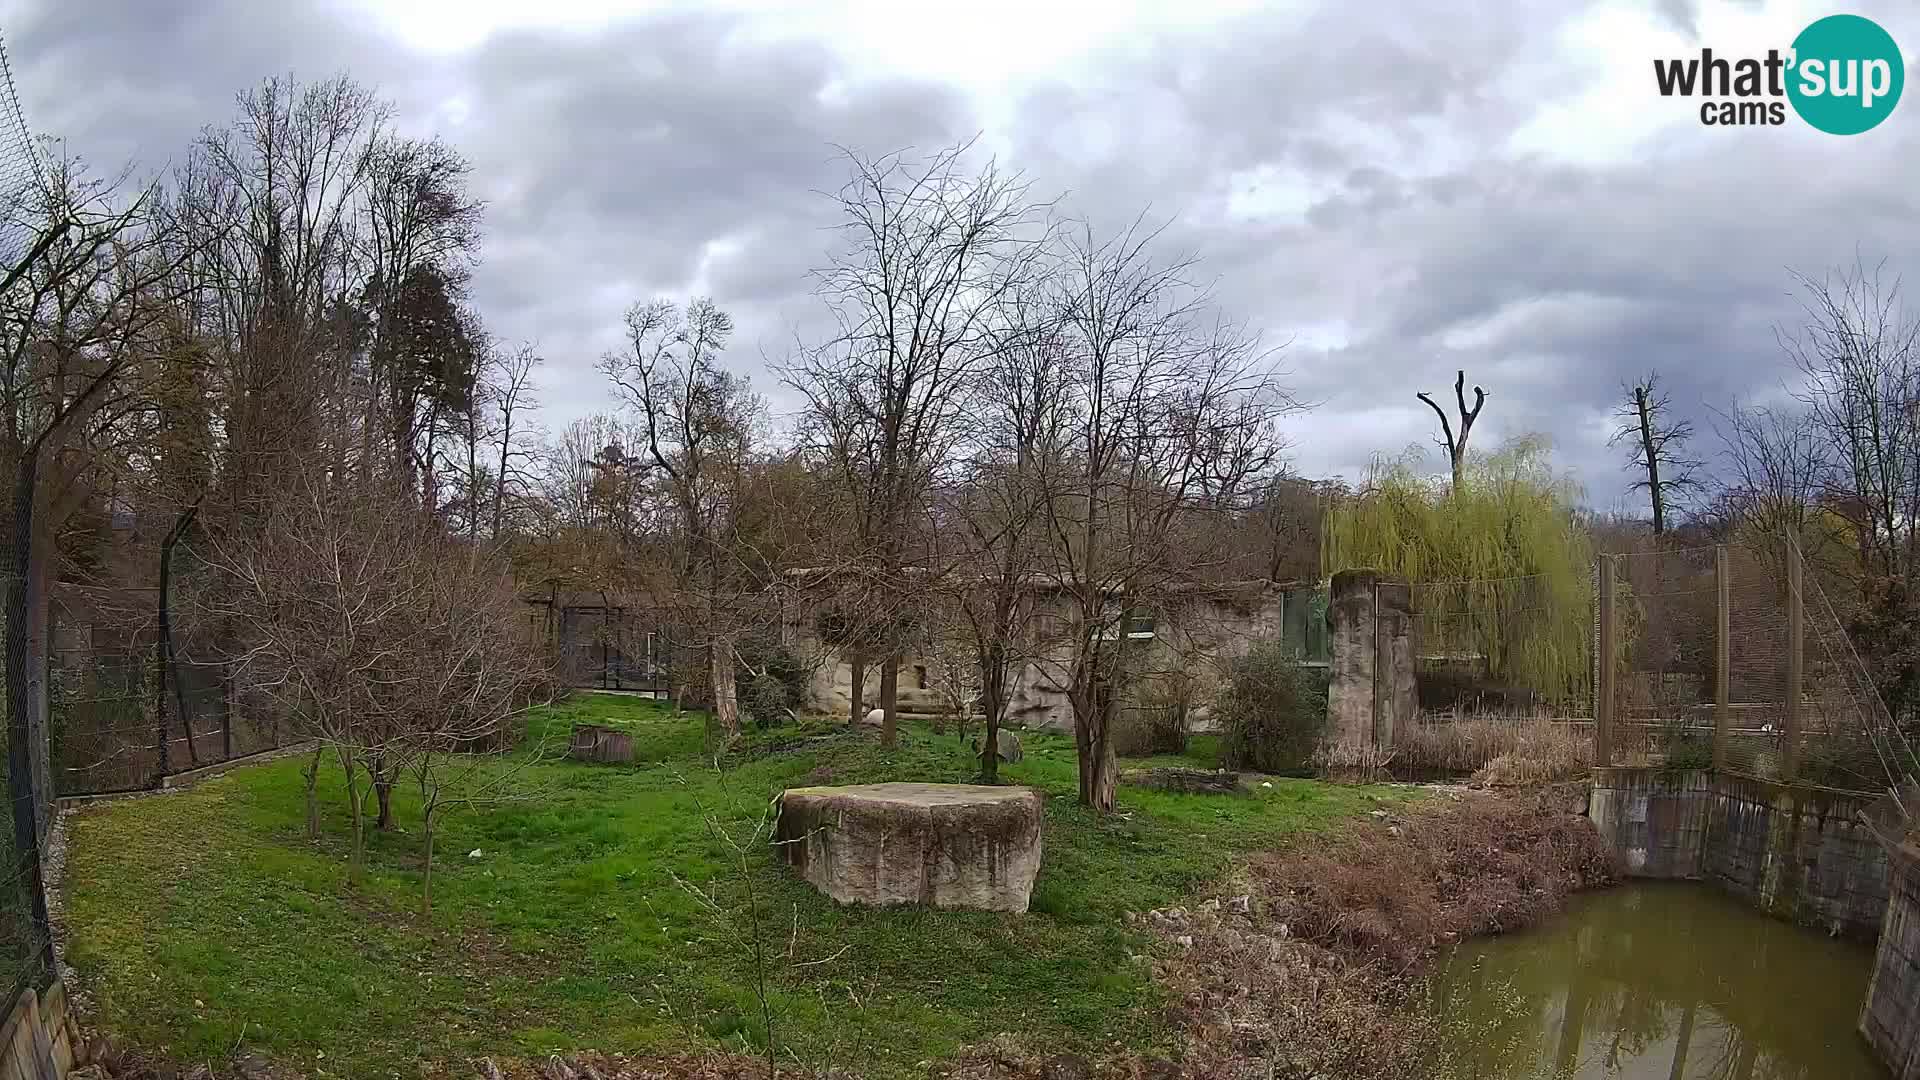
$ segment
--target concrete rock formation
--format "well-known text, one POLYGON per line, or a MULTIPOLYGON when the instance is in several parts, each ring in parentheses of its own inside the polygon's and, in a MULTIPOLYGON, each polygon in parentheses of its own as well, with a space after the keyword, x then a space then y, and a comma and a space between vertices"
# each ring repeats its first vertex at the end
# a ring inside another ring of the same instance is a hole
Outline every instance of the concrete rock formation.
POLYGON ((1043 796, 1031 788, 947 784, 885 783, 866 786, 791 788, 782 795, 777 832, 780 853, 815 887, 838 902, 880 905, 912 904, 1025 913, 1042 857, 1043 796))
MULTIPOLYGON (((997 730, 996 739, 997 756, 1000 762, 1007 763, 1017 763, 1023 759, 1024 753, 1020 740, 1016 734, 1007 728, 1003 727, 997 730)), ((982 741, 977 737, 972 740, 973 755, 977 758, 982 754, 982 741)))
POLYGON ((1385 579, 1375 570, 1357 569, 1336 572, 1331 581, 1329 607, 1332 641, 1327 741, 1351 747, 1389 747, 1397 730, 1410 724, 1415 712, 1414 643, 1410 640, 1413 621, 1411 586, 1385 579))

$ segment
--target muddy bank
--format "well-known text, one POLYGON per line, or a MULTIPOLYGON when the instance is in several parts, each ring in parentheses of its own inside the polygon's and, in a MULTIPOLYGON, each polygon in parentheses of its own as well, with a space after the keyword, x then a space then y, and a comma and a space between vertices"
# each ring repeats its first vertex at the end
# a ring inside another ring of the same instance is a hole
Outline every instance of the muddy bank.
POLYGON ((1571 892, 1613 884, 1621 870, 1597 832, 1558 792, 1504 793, 1446 791, 1418 805, 1384 808, 1332 835, 1306 838, 1252 861, 1222 895, 1194 906, 1149 912, 1137 920, 1156 940, 1155 975, 1167 994, 1179 1049, 1170 1061, 1125 1054, 1095 1061, 1055 1058, 996 1046, 982 1047, 941 1074, 953 1080, 1064 1080, 1068 1078, 1237 1078, 1338 1077, 1356 1080, 1446 1076, 1437 1051, 1446 1018, 1431 1015, 1419 987, 1425 964, 1460 937, 1516 930, 1558 914, 1571 892))

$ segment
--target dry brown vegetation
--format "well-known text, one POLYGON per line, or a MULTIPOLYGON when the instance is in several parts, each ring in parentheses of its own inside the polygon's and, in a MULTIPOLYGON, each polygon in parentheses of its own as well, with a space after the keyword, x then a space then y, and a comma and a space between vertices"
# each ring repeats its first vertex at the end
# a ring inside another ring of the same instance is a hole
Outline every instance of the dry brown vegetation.
POLYGON ((1169 1015, 1179 1035, 1176 1061, 1153 1060, 1131 1053, 1093 1060, 1039 1054, 1007 1042, 983 1045, 943 1074, 950 1080, 1054 1080, 1058 1078, 1188 1078, 1334 1076, 1362 1080, 1447 1076, 1448 1064, 1437 1056, 1447 1019, 1428 1014, 1417 977, 1424 961, 1458 937, 1515 930, 1555 914, 1572 891, 1611 884, 1619 868, 1590 823, 1543 798, 1466 792, 1405 811, 1385 808, 1330 840, 1321 836, 1256 860, 1247 870, 1241 895, 1146 914, 1139 920, 1156 940, 1155 975, 1170 993, 1169 1015))
POLYGON ((1522 786, 1571 779, 1585 775, 1591 759, 1591 734, 1566 723, 1542 717, 1508 717, 1485 715, 1422 716, 1413 725, 1395 733, 1393 752, 1396 767, 1464 776, 1473 775, 1476 783, 1492 786, 1522 786))
POLYGON ((1271 919, 1286 925, 1292 936, 1316 942, 1357 963, 1379 962, 1396 971, 1412 970, 1435 949, 1461 937, 1512 931, 1556 913, 1571 892, 1612 883, 1619 871, 1603 840, 1585 818, 1566 812, 1537 797, 1451 793, 1447 808, 1381 818, 1351 827, 1333 844, 1304 845, 1255 861, 1249 871, 1271 919))

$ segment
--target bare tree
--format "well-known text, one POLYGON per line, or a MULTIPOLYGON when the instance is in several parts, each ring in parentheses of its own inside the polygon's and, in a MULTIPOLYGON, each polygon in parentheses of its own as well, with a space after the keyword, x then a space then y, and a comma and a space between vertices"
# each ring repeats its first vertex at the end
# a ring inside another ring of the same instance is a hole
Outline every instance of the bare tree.
POLYGON ((1751 546, 1770 555, 1775 572, 1784 575, 1785 537, 1793 537, 1804 551, 1813 552, 1820 546, 1812 543, 1811 519, 1820 507, 1829 474, 1823 440, 1804 409, 1738 404, 1716 417, 1716 427, 1723 444, 1728 480, 1724 494, 1735 523, 1751 546))
POLYGON ((1806 320, 1798 330, 1780 332, 1781 345, 1803 377, 1797 396, 1821 441, 1831 471, 1824 484, 1829 504, 1852 520, 1857 531, 1866 575, 1911 582, 1920 556, 1920 323, 1904 312, 1898 279, 1883 281, 1882 269, 1857 266, 1820 280, 1796 274, 1803 291, 1806 320))
POLYGON ((136 378, 139 358, 155 352, 154 338, 167 313, 179 248, 172 243, 170 220, 156 211, 161 195, 151 187, 123 197, 117 183, 89 178, 76 160, 57 161, 13 224, 37 236, 32 253, 0 296, 0 402, 6 411, 0 453, 11 482, 7 537, 6 688, 10 755, 17 775, 32 777, 31 794, 16 789, 15 822, 23 840, 50 825, 51 776, 47 759, 49 607, 59 525, 88 495, 100 454, 112 448, 126 423, 143 411, 136 378))
POLYGON ((1446 412, 1427 392, 1420 392, 1415 395, 1429 405, 1437 415, 1442 426, 1442 437, 1437 441, 1447 453, 1450 463, 1453 489, 1457 490, 1462 482, 1470 432, 1483 407, 1486 395, 1479 385, 1474 386, 1475 398, 1473 406, 1469 409, 1464 397, 1465 381, 1464 370, 1458 370, 1456 379, 1455 393, 1459 424, 1457 436, 1446 412))
POLYGON ((266 700, 286 719, 334 754, 345 775, 353 830, 351 878, 361 879, 369 797, 377 799, 382 818, 390 813, 387 788, 408 769, 434 774, 437 756, 471 748, 497 734, 544 680, 543 666, 525 633, 509 579, 478 550, 449 538, 413 503, 399 483, 367 486, 311 473, 288 478, 257 530, 212 532, 200 550, 213 577, 196 596, 197 607, 228 629, 236 685, 266 700))
POLYGON ((1665 533, 1669 516, 1681 500, 1699 490, 1701 462, 1688 454, 1695 429, 1691 421, 1673 416, 1670 395, 1659 387, 1657 373, 1649 373, 1643 381, 1623 389, 1625 400, 1614 415, 1622 422, 1609 439, 1609 446, 1630 446, 1628 468, 1640 474, 1630 489, 1647 492, 1650 502, 1653 533, 1657 536, 1665 533))
POLYGON ((1227 530, 1222 527, 1278 464, 1277 418, 1299 404, 1275 383, 1268 353, 1238 327, 1214 316, 1208 292, 1192 283, 1190 262, 1158 263, 1149 252, 1155 234, 1137 227, 1101 242, 1088 233, 1068 244, 1053 278, 1064 379, 1063 458, 1048 471, 1045 510, 1050 543, 1048 574, 1067 607, 1063 665, 1075 722, 1082 802, 1103 811, 1113 807, 1117 777, 1113 737, 1114 718, 1129 681, 1131 627, 1206 569, 1227 530))
POLYGON ((987 783, 997 779, 997 734, 1006 717, 1015 677, 1034 651, 1035 637, 1030 628, 1036 584, 1047 544, 1046 522, 1047 476, 1063 463, 1069 367, 1063 361, 1062 340, 1048 307, 1033 293, 1006 297, 997 316, 995 343, 968 395, 968 439, 957 475, 943 491, 939 518, 959 528, 933 530, 936 536, 950 531, 960 542, 940 577, 953 608, 971 646, 976 671, 968 683, 977 687, 985 727, 981 747, 981 771, 987 783))
MULTIPOLYGON (((877 589, 905 596, 928 578, 908 572, 918 558, 913 532, 958 434, 967 383, 993 348, 989 316, 1000 302, 1030 279, 1047 233, 1046 206, 1030 199, 1025 181, 990 164, 971 174, 964 167, 972 143, 963 143, 918 162, 899 154, 873 159, 847 153, 853 176, 836 196, 843 244, 814 276, 839 326, 831 341, 805 352, 784 376, 805 401, 802 430, 849 491, 864 561, 877 589)), ((895 633, 881 646, 882 743, 894 743, 901 640, 895 633)))
POLYGON ((728 740, 740 734, 735 672, 740 592, 759 591, 766 583, 741 577, 747 563, 733 547, 732 515, 740 509, 760 406, 746 381, 724 371, 718 364, 734 329, 731 316, 708 300, 697 300, 683 310, 665 301, 634 305, 625 316, 629 342, 622 353, 605 355, 599 365, 629 406, 640 414, 646 459, 676 510, 678 604, 693 621, 705 659, 716 721, 728 740))
POLYGON ((489 536, 499 541, 514 506, 524 497, 531 481, 527 466, 533 455, 526 442, 532 431, 526 415, 540 405, 534 393, 534 379, 543 360, 530 343, 508 353, 497 350, 490 355, 485 381, 488 389, 485 399, 492 412, 489 434, 498 452, 494 461, 489 536))

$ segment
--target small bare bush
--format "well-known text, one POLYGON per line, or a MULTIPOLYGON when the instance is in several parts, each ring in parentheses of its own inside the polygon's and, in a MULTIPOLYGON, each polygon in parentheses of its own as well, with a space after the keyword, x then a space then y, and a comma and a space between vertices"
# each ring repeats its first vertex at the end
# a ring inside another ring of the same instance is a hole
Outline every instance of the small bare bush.
POLYGON ((1183 754, 1186 749, 1194 686, 1191 676, 1177 673, 1142 682, 1137 705, 1119 711, 1115 721, 1114 742, 1116 755, 1126 757, 1183 754))

